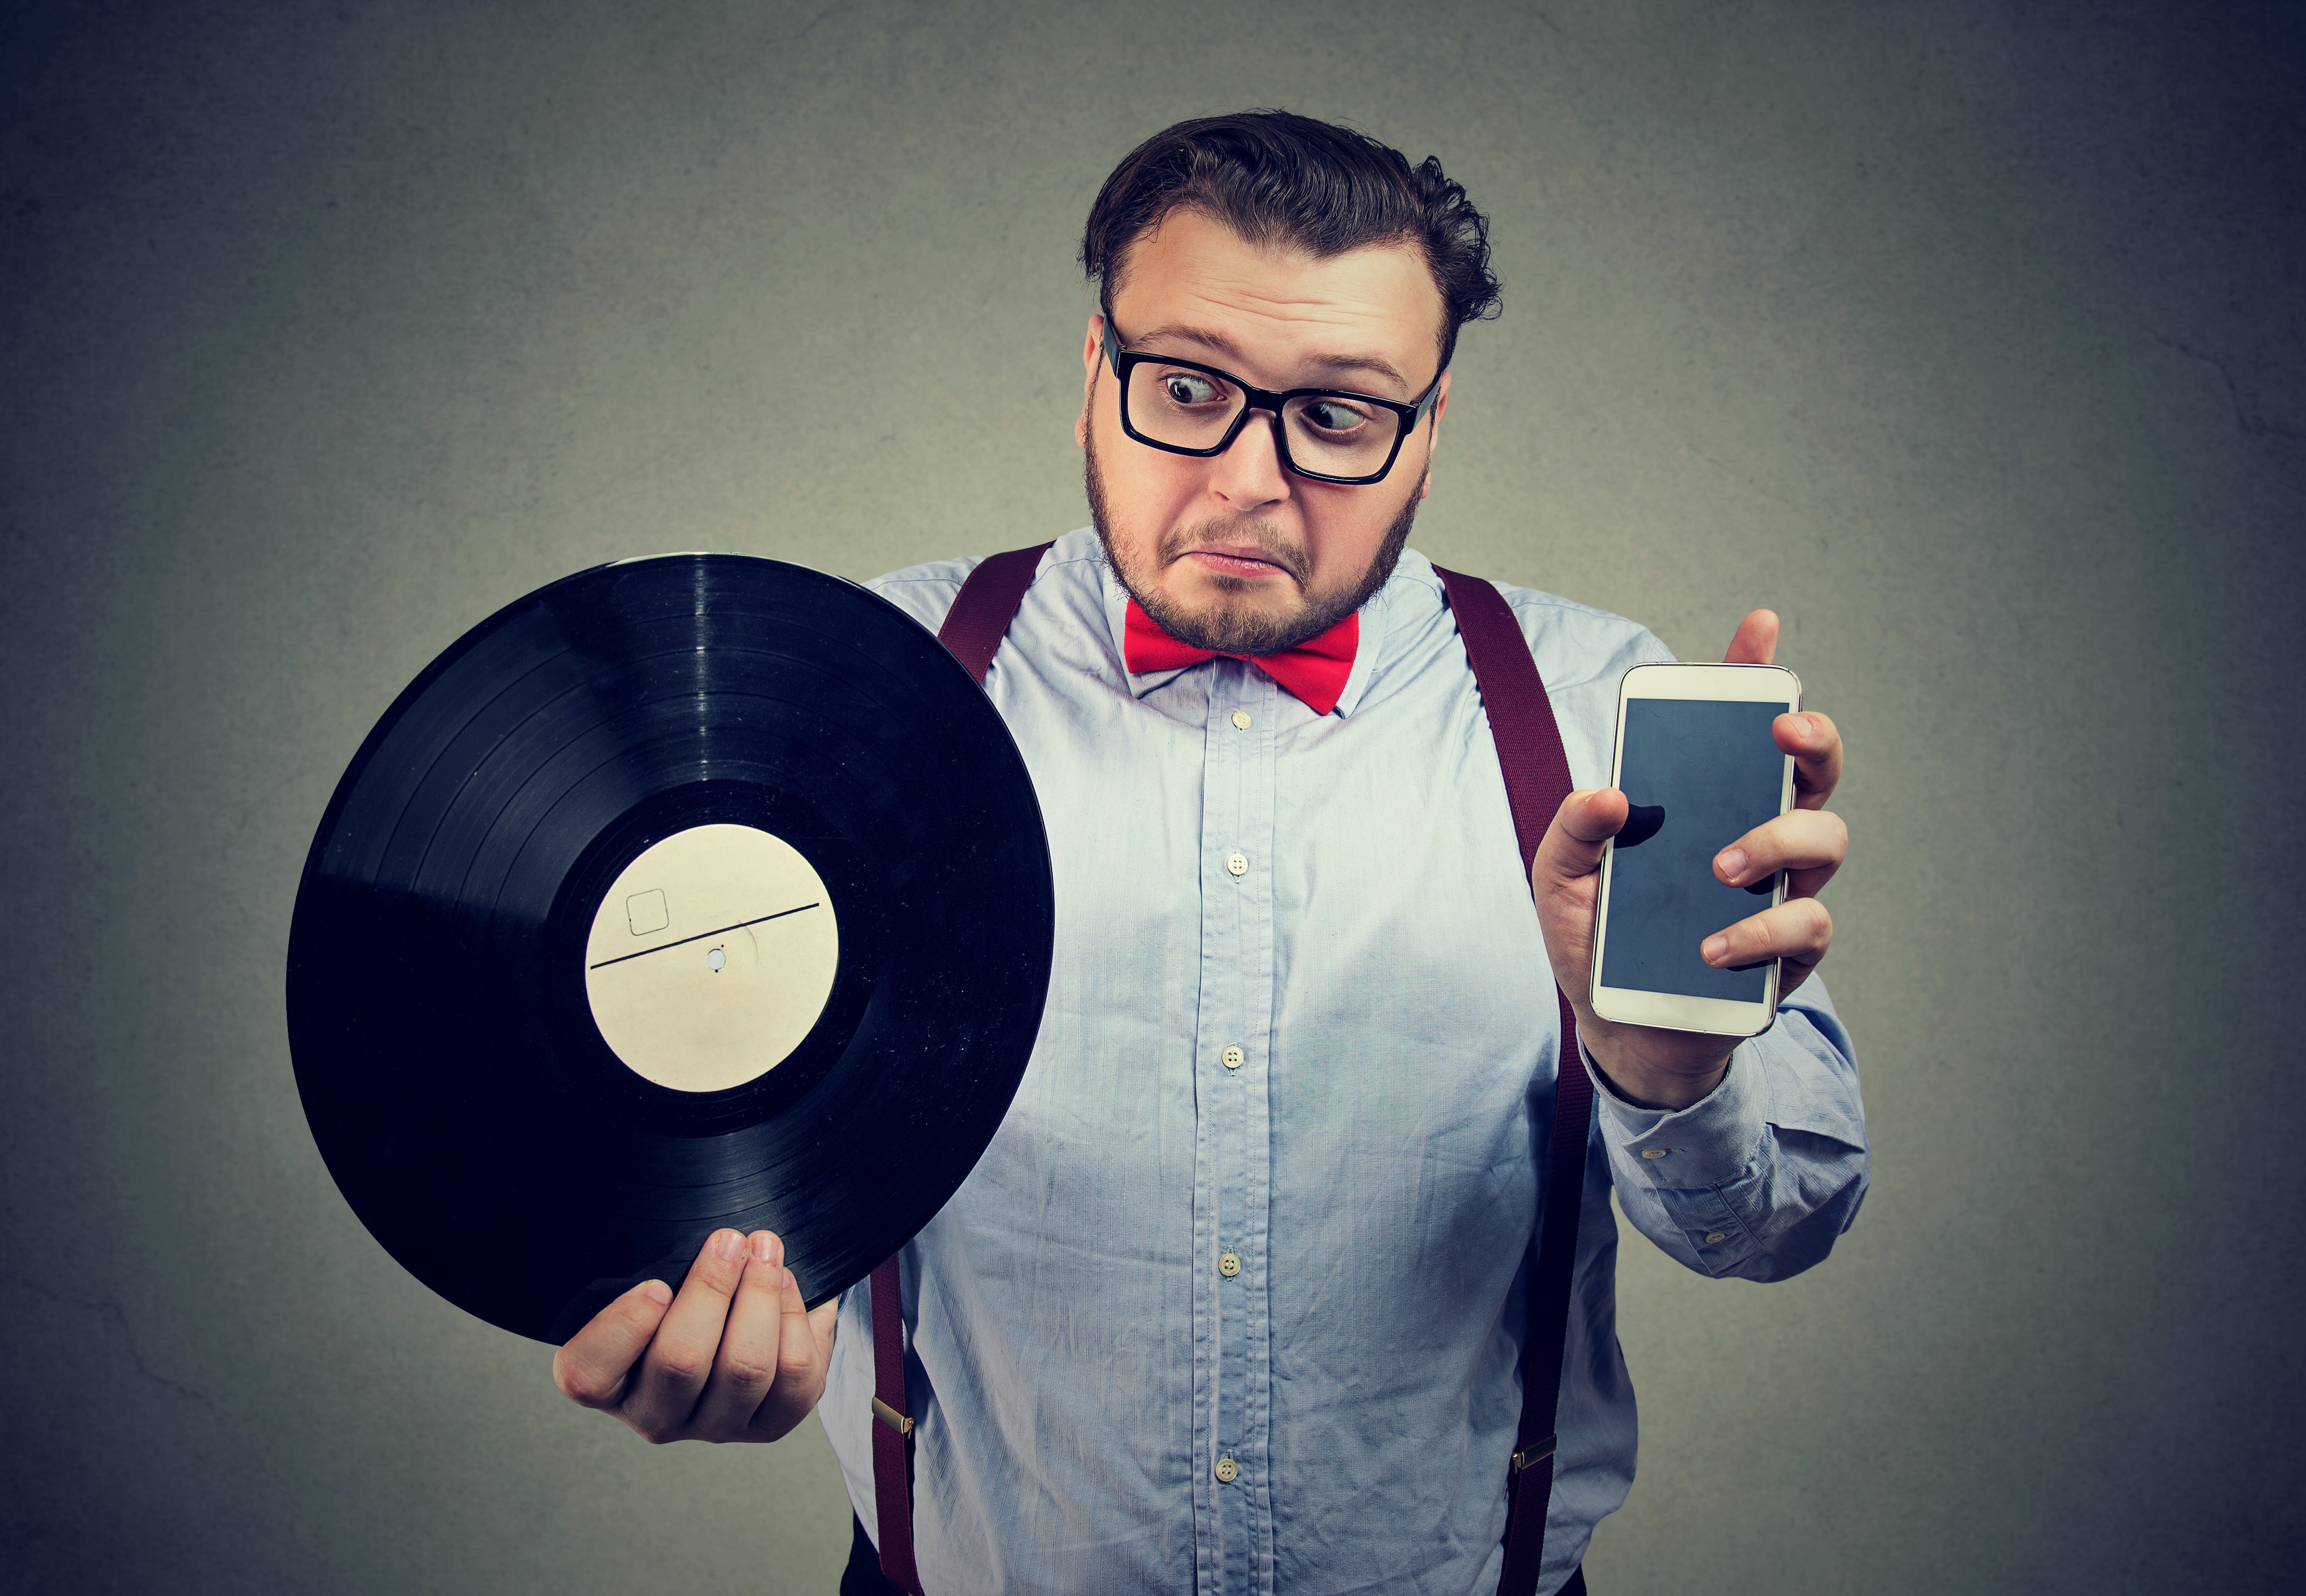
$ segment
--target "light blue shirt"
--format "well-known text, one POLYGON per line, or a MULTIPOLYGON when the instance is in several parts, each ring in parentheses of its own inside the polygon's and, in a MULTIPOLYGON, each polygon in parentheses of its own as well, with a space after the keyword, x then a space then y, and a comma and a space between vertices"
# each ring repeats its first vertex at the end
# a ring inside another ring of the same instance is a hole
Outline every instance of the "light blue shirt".
MULTIPOLYGON (((1517 1361, 1560 1038, 1553 986, 1486 716, 1432 566, 1413 550, 1362 611, 1359 653, 1336 711, 1320 718, 1253 666, 1228 659, 1134 677, 1123 667, 1123 592, 1085 529, 1047 555, 986 681, 1038 789, 1055 876, 1056 945, 1045 1017, 1017 1097, 980 1164, 902 1256, 918 1565, 928 1592, 1492 1592, 1498 1582, 1520 1391, 1517 1361)), ((1614 1330, 1612 1189, 1631 1222, 1680 1263, 1708 1276, 1781 1279, 1822 1259, 1857 1211, 1867 1177, 1862 1110, 1849 1038, 1814 977, 1700 1104, 1666 1114, 1596 1093, 1542 1592, 1557 1588, 1632 1482, 1636 1404, 1614 1330)), ((1577 786, 1606 784, 1618 678, 1671 653, 1635 623, 1534 591, 1505 587, 1551 699, 1577 786)), ((847 1293, 821 1414, 859 1516, 875 1533, 869 1285, 847 1293)), ((974 561, 954 559, 885 576, 872 586, 934 630, 974 561)))

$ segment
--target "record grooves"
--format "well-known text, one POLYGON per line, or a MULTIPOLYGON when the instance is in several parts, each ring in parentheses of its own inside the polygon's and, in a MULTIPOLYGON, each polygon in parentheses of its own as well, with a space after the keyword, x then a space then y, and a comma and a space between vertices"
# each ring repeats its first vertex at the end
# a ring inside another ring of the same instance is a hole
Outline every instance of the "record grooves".
POLYGON ((576 575, 510 604, 447 649, 388 710, 337 785, 307 860, 289 940, 288 1019, 298 1084, 319 1147, 354 1210, 394 1258, 450 1301, 507 1329, 556 1342, 640 1278, 679 1278, 713 1228, 775 1229, 812 1306, 852 1284, 935 1214, 990 1141, 1020 1082, 1046 994, 1054 899, 1039 810, 1021 758, 986 696, 929 632, 865 589, 806 568, 743 556, 686 555, 619 563, 576 575))

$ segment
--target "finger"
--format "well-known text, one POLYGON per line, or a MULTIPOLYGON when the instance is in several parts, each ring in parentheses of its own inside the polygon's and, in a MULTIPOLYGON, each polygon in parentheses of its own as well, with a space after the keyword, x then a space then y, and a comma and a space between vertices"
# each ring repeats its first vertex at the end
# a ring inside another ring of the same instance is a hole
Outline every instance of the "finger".
POLYGON ((781 1283, 784 1273, 782 1243, 773 1233, 762 1230, 747 1238, 746 1259, 708 1378, 688 1427, 693 1435, 706 1440, 735 1439, 746 1430, 776 1376, 781 1326, 781 1283))
POLYGON ((723 1229, 707 1238, 650 1345, 620 1411, 628 1424, 654 1443, 680 1438, 709 1374, 722 1338, 731 1299, 745 1268, 745 1237, 736 1230, 723 1229))
POLYGON ((1603 845, 1625 825, 1628 802, 1620 790, 1605 789, 1572 792, 1561 804, 1533 858, 1532 887, 1542 900, 1550 895, 1550 890, 1577 878, 1592 875, 1599 868, 1603 845))
MULTIPOLYGON (((807 1310, 796 1279, 789 1268, 782 1271, 781 1340, 774 1384, 753 1417, 752 1432, 756 1438, 775 1439, 788 1432, 813 1410, 822 1395, 825 1380, 833 1319, 828 1316, 824 1321, 824 1334, 820 1337, 817 1316, 807 1310)), ((837 1304, 828 1303, 824 1307, 837 1310, 837 1304)))
POLYGON ((1780 958, 1799 967, 1804 975, 1822 960, 1830 946, 1832 932, 1830 914, 1815 898, 1792 899, 1737 923, 1704 940, 1699 952, 1708 966, 1723 969, 1741 968, 1780 958))
POLYGON ((650 1280, 630 1289, 603 1309, 554 1353, 553 1376, 558 1389, 580 1405, 598 1409, 613 1409, 625 1395, 634 1366, 649 1344, 674 1296, 670 1287, 661 1281, 650 1280))
POLYGON ((1780 631, 1780 619, 1773 611, 1764 609, 1752 611, 1742 621, 1725 653, 1725 663, 1772 664, 1780 631))
POLYGON ((1823 810, 1791 810, 1764 824, 1721 851, 1713 860, 1714 874, 1725 885, 1758 887, 1781 869, 1793 872, 1788 884, 1789 896, 1812 896, 1829 880, 1846 857, 1848 841, 1846 826, 1837 815, 1823 810))
POLYGON ((1837 729, 1830 718, 1813 711, 1779 716, 1772 725, 1773 738, 1781 751, 1796 757, 1796 808, 1816 809, 1823 807, 1837 786, 1842 769, 1842 744, 1837 729))

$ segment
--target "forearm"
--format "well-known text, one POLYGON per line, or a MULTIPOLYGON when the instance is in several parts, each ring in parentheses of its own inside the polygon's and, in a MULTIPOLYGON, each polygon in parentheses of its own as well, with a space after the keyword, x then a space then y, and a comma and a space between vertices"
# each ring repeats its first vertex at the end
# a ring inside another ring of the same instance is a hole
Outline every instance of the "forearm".
POLYGON ((1620 1206, 1632 1222, 1669 1254, 1699 1273, 1766 1281, 1789 1276, 1821 1260, 1853 1218, 1866 1190, 1868 1164, 1861 1102, 1849 1040, 1823 991, 1812 983, 1782 1008, 1772 1030, 1738 1045, 1720 1080, 1706 1096, 1676 1111, 1629 1104, 1605 1078, 1598 1081, 1598 1106, 1620 1206))

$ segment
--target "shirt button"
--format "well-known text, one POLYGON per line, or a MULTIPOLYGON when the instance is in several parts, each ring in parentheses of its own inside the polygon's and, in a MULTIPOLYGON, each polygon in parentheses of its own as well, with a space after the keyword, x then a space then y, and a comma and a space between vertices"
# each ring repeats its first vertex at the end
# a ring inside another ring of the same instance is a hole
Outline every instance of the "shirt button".
POLYGON ((1643 1149, 1640 1156, 1644 1158, 1652 1160, 1663 1158, 1668 1156, 1669 1150, 1661 1148, 1643 1149))
POLYGON ((1239 1469, 1235 1460, 1229 1456, 1219 1458, 1215 1467, 1215 1476, 1220 1483, 1230 1483, 1237 1478, 1239 1469))
POLYGON ((1706 1243, 1710 1245, 1718 1244, 1726 1240, 1726 1233, 1719 1231, 1708 1232, 1705 1237, 1706 1243))
POLYGON ((1226 862, 1229 873, 1235 876, 1243 875, 1249 867, 1249 862, 1244 855, 1237 852, 1229 856, 1226 862))
POLYGON ((1236 709, 1231 715, 1231 722, 1236 730, 1244 730, 1251 729, 1253 721, 1247 712, 1236 709))
POLYGON ((1229 1070, 1237 1070, 1245 1063, 1245 1054, 1243 1049, 1236 1046, 1225 1048, 1221 1056, 1224 1066, 1229 1070))
POLYGON ((1237 1276, 1241 1270, 1241 1261, 1236 1254, 1230 1252, 1222 1255, 1218 1262, 1218 1271, 1224 1277, 1230 1278, 1237 1276))

